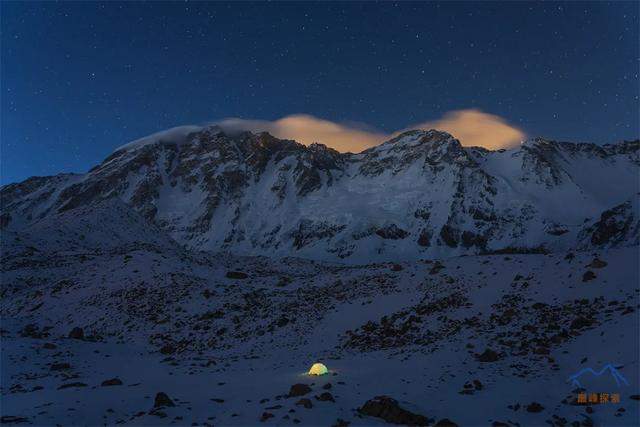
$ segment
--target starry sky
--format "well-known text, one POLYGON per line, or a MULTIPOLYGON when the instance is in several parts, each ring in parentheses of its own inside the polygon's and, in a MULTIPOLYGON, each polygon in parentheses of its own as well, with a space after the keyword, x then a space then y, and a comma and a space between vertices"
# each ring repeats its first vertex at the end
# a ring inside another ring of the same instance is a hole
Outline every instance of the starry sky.
POLYGON ((441 118, 451 111, 470 110, 495 115, 530 136, 603 143, 639 137, 639 2, 530 3, 411 3, 318 3, 50 2, 1 3, 1 118, 0 171, 3 185, 35 175, 49 175, 61 172, 84 172, 126 142, 177 125, 198 124, 229 118, 274 121, 293 114, 302 114, 383 134, 441 118))

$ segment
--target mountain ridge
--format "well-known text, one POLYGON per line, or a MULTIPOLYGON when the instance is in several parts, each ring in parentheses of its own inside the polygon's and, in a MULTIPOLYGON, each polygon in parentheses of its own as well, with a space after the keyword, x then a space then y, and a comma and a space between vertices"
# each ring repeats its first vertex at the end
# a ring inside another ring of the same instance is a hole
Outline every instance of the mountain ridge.
POLYGON ((509 150, 489 150, 479 147, 465 147, 451 134, 435 130, 410 130, 360 153, 340 153, 322 144, 305 145, 264 133, 239 132, 227 135, 218 125, 203 128, 179 127, 142 138, 120 147, 85 174, 65 174, 34 178, 1 187, 2 209, 0 225, 7 230, 18 230, 47 215, 76 209, 100 200, 116 197, 180 243, 193 248, 253 255, 298 256, 314 259, 353 262, 451 256, 517 248, 544 248, 551 251, 590 247, 594 241, 586 230, 596 227, 602 215, 614 208, 620 224, 609 227, 615 241, 602 236, 595 240, 601 245, 618 245, 638 241, 638 181, 640 141, 627 141, 603 146, 587 143, 568 143, 536 138, 509 150))

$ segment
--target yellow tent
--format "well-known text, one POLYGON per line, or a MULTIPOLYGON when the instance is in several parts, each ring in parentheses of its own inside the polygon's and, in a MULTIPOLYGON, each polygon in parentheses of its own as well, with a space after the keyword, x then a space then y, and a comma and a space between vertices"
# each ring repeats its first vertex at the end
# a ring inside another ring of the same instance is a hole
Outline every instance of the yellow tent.
POLYGON ((314 363, 308 373, 310 375, 323 375, 328 373, 328 369, 327 368, 324 364, 320 363, 314 363))

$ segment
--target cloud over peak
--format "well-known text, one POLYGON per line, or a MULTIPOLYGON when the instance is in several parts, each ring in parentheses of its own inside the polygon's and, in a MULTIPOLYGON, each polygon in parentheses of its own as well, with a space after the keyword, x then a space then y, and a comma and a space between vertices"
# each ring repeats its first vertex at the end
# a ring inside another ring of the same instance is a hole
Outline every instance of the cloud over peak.
POLYGON ((254 132, 268 132, 278 138, 295 140, 306 145, 316 142, 322 143, 341 152, 358 152, 379 144, 406 130, 413 129, 436 129, 449 132, 465 146, 479 146, 491 149, 508 148, 518 144, 525 136, 523 131, 507 123, 503 118, 474 109, 448 111, 442 118, 417 124, 389 134, 368 127, 337 123, 304 114, 290 115, 274 121, 252 120, 237 118, 227 118, 214 123, 228 131, 248 130, 254 132))
POLYGON ((504 119, 496 115, 486 113, 476 109, 468 109, 448 112, 439 120, 427 122, 414 126, 411 128, 428 129, 436 129, 445 131, 451 134, 459 140, 463 146, 478 146, 493 150, 513 147, 523 140, 526 136, 524 132, 510 124, 504 119))

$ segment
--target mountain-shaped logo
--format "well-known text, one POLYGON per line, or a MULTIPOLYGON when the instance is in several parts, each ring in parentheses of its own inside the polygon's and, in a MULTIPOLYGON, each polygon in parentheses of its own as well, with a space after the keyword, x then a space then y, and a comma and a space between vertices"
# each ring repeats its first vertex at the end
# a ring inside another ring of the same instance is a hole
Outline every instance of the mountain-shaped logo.
POLYGON ((582 388, 579 378, 583 375, 589 373, 597 377, 601 376, 606 373, 609 373, 614 379, 619 388, 623 384, 628 386, 629 384, 626 378, 620 373, 618 369, 611 364, 606 364, 601 370, 597 372, 591 368, 586 368, 581 370, 568 378, 567 382, 571 382, 576 387, 582 388))

